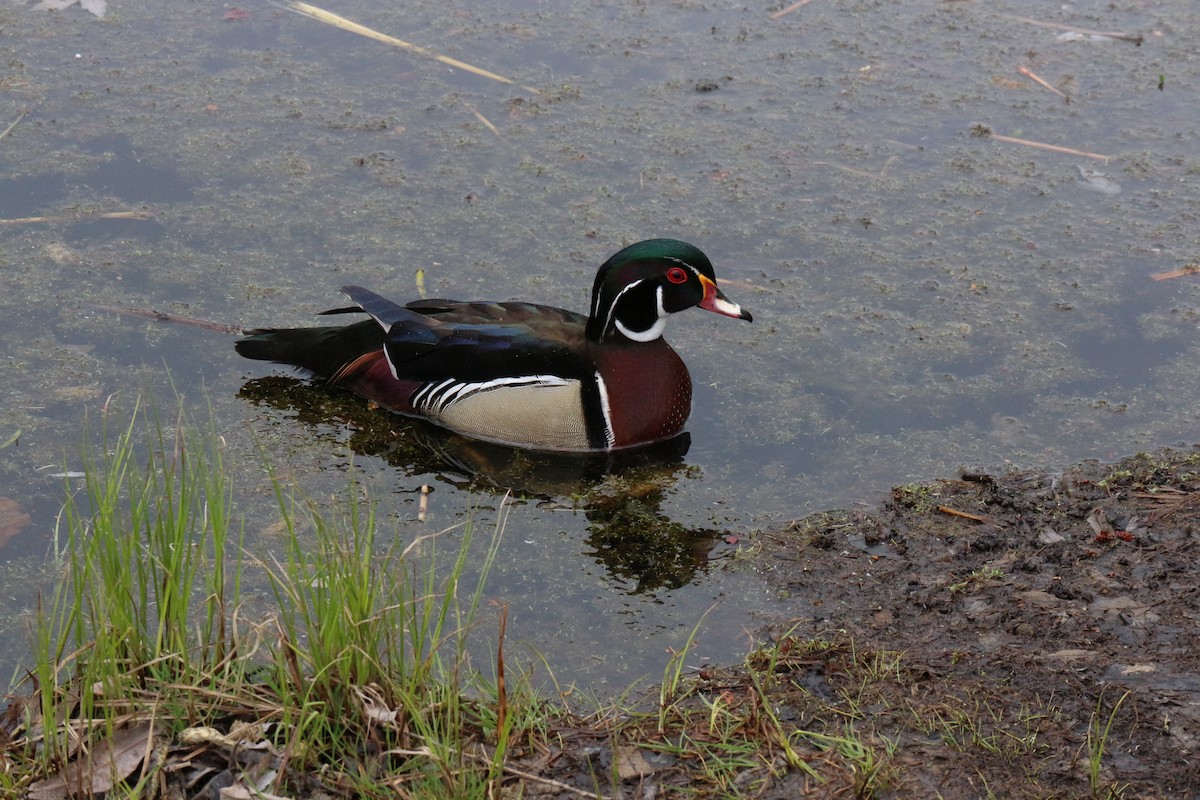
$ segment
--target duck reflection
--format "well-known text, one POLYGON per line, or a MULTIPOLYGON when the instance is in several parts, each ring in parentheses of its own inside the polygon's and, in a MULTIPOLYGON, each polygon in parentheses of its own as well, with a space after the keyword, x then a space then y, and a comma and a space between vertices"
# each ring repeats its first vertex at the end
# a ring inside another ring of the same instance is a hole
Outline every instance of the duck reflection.
POLYGON ((590 454, 562 454, 535 452, 468 439, 424 422, 366 408, 360 400, 339 392, 316 391, 310 381, 280 376, 270 376, 246 381, 238 395, 253 403, 293 413, 304 424, 317 427, 338 419, 350 426, 349 445, 355 453, 381 458, 408 474, 434 474, 445 483, 463 489, 501 493, 581 509, 589 522, 585 554, 603 565, 613 580, 633 593, 680 587, 690 582, 708 563, 721 534, 717 530, 688 528, 669 519, 660 508, 668 490, 692 469, 683 461, 690 446, 690 435, 685 432, 667 441, 641 448, 590 454))

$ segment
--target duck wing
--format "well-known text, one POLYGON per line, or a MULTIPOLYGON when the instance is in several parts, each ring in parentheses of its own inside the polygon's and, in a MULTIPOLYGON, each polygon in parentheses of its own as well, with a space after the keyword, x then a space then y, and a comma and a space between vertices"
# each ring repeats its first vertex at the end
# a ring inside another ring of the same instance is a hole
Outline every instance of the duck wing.
POLYGON ((402 306, 362 287, 348 286, 342 290, 363 311, 370 314, 383 332, 383 350, 395 377, 428 382, 453 376, 457 381, 472 382, 519 375, 551 375, 572 380, 589 376, 591 369, 586 358, 585 317, 563 309, 521 302, 465 302, 441 299, 417 300, 402 306))

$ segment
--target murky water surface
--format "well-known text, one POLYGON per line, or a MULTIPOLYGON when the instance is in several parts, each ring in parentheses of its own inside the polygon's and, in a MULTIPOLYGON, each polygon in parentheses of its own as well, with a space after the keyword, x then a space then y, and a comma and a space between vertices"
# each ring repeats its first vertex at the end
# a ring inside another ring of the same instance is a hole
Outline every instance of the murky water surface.
POLYGON ((1185 1, 1110 7, 1017 1, 996 14, 987 3, 817 1, 775 20, 776 4, 339 3, 333 12, 516 80, 501 84, 262 3, 234 15, 229 4, 113 1, 108 19, 6 5, 0 13, 0 131, 17 122, 0 141, 1 442, 20 429, 20 444, 0 450, 0 496, 30 518, 0 550, 5 664, 18 665, 35 596, 59 577, 50 555, 65 468, 78 467, 86 423, 148 391, 173 404, 173 388, 212 413, 225 436, 253 551, 269 554, 271 507, 258 449, 304 492, 329 499, 356 474, 406 538, 473 519, 486 530, 496 521, 502 486, 517 487, 488 596, 511 605, 510 637, 542 653, 560 679, 607 692, 652 674, 701 622, 694 662, 737 659, 772 597, 736 556, 759 529, 827 507, 870 500, 897 483, 973 470, 1046 467, 1195 439, 1200 431, 1200 275, 1153 280, 1200 257, 1199 9, 1185 1), (337 287, 357 282, 399 299, 415 296, 418 268, 432 297, 524 299, 585 310, 595 267, 622 245, 651 235, 685 238, 709 253, 729 294, 755 314, 754 325, 696 312, 674 319, 667 336, 689 363, 697 389, 688 451, 605 478, 603 465, 537 464, 440 436, 235 357, 230 335, 108 311, 125 306, 234 325, 303 325, 318 311, 344 304, 337 287), (1142 35, 1144 41, 1065 36, 1057 25, 1142 35), (1106 160, 987 138, 987 131, 1112 158, 1106 160), (420 485, 433 486, 428 520, 415 521, 420 485), (1062 95, 1021 74, 1024 66, 1062 95))

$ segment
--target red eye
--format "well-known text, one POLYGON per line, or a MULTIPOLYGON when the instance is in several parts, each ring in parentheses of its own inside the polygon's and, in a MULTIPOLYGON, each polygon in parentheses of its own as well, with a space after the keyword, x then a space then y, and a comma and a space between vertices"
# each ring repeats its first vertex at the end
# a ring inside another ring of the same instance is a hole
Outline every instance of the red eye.
POLYGON ((683 268, 677 267, 672 267, 667 271, 666 276, 671 283, 680 284, 685 283, 688 277, 687 273, 683 268))

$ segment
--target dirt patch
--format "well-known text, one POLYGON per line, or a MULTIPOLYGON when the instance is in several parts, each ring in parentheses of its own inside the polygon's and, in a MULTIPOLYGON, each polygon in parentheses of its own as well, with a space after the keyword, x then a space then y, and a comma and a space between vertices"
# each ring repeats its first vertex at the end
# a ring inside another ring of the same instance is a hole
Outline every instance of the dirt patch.
POLYGON ((791 602, 791 616, 774 625, 774 643, 734 670, 703 669, 694 683, 680 687, 667 714, 614 724, 609 740, 567 749, 550 773, 558 780, 609 795, 614 774, 634 796, 673 796, 682 791, 767 797, 1130 797, 1191 797, 1200 785, 1200 768, 1194 756, 1200 731, 1200 582, 1200 453, 1198 449, 1135 456, 1112 466, 1088 461, 1059 474, 978 475, 899 487, 878 510, 820 513, 764 535, 755 563, 791 602), (756 742, 746 761, 721 778, 684 739, 725 752, 735 739, 756 742), (713 731, 718 709, 742 707, 740 736, 713 731))

